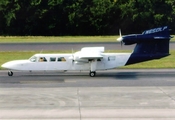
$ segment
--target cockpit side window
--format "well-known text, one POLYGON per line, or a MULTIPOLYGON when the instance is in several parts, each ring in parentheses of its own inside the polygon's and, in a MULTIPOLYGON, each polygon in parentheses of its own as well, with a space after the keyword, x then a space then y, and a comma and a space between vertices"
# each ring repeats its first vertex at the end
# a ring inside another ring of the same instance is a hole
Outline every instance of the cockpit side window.
POLYGON ((47 59, 44 57, 39 57, 39 62, 47 62, 47 59))
POLYGON ((32 56, 30 59, 31 62, 36 62, 37 61, 37 57, 36 56, 32 56))

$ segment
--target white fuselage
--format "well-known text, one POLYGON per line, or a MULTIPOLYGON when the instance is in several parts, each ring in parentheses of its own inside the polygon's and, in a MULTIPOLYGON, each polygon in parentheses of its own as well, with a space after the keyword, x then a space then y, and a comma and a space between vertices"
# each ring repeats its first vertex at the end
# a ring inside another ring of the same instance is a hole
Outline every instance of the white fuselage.
MULTIPOLYGON (((5 68, 13 70, 32 71, 40 71, 44 70, 45 71, 49 71, 72 70, 89 70, 92 68, 88 59, 79 59, 77 56, 77 59, 74 53, 74 59, 71 59, 71 58, 73 54, 36 54, 27 60, 17 60, 8 62, 3 64, 2 67, 5 68)), ((102 53, 100 54, 104 57, 101 59, 97 59, 97 62, 95 70, 103 70, 112 69, 117 67, 124 66, 128 60, 131 54, 132 53, 102 53)))

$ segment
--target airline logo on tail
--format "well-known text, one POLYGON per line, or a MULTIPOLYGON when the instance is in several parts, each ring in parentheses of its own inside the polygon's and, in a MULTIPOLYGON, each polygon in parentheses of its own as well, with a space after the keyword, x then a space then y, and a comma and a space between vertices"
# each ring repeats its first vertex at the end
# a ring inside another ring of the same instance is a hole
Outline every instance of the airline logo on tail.
POLYGON ((141 34, 151 34, 164 31, 164 30, 168 29, 168 26, 163 26, 165 27, 161 27, 148 30, 145 31, 141 34))

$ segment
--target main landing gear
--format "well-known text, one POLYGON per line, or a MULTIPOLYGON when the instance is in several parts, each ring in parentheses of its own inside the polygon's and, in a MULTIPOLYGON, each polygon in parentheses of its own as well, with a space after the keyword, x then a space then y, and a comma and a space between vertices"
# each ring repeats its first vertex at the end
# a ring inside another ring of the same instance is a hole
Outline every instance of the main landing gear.
POLYGON ((91 77, 95 77, 96 73, 95 71, 90 71, 89 76, 91 77))
POLYGON ((8 76, 13 76, 13 72, 12 71, 8 71, 8 76))
POLYGON ((96 75, 96 71, 95 73, 97 64, 97 59, 93 59, 95 60, 91 60, 90 63, 90 74, 89 72, 90 77, 95 77, 96 75))

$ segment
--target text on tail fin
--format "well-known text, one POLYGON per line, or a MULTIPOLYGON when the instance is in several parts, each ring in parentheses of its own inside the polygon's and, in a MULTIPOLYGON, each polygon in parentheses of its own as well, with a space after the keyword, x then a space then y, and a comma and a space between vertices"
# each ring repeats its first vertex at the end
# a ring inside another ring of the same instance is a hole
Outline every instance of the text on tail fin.
POLYGON ((144 31, 142 34, 153 34, 165 31, 168 31, 168 26, 164 26, 162 27, 156 28, 144 31))

